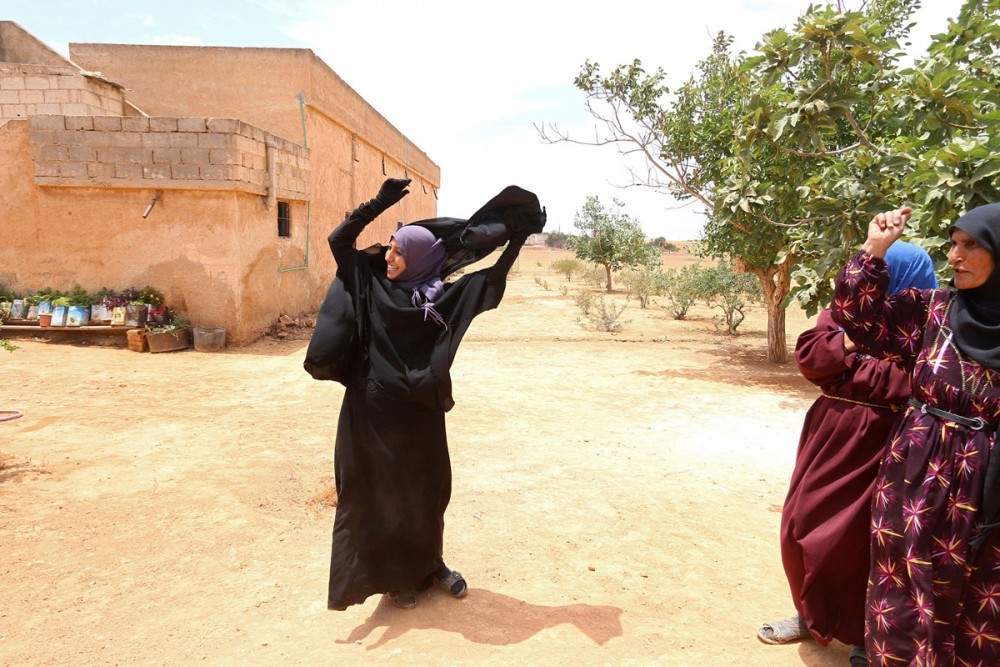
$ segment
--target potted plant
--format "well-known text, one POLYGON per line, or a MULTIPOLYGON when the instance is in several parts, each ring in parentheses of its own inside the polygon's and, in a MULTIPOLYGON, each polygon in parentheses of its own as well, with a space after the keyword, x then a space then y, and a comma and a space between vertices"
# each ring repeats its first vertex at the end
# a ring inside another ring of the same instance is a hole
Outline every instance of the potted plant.
POLYGON ((13 293, 2 283, 0 283, 0 322, 8 318, 9 318, 13 299, 13 293))
POLYGON ((90 320, 92 325, 110 323, 112 309, 106 305, 107 300, 114 296, 114 292, 105 287, 94 294, 94 302, 91 306, 91 313, 90 320))
POLYGON ((27 305, 26 320, 38 321, 38 305, 40 301, 39 293, 36 293, 25 296, 24 299, 27 305))
POLYGON ((67 318, 66 325, 75 327, 89 325, 91 313, 91 307, 95 300, 93 296, 87 293, 79 284, 75 284, 68 296, 69 300, 69 306, 67 310, 67 318))
POLYGON ((39 297, 38 307, 38 311, 40 322, 43 315, 51 315, 52 306, 51 301, 60 294, 47 287, 37 292, 37 296, 39 297))
POLYGON ((146 322, 148 311, 148 305, 140 296, 140 292, 133 288, 129 288, 121 292, 121 296, 127 300, 125 306, 125 316, 124 325, 132 327, 143 327, 146 322))
POLYGON ((28 305, 23 297, 20 297, 15 294, 15 298, 13 298, 11 308, 10 319, 15 320, 21 320, 26 319, 28 305))
POLYGON ((66 326, 67 318, 67 311, 71 304, 70 296, 65 295, 59 295, 51 301, 52 306, 51 319, 51 326, 66 326))
POLYGON ((150 352, 164 352, 185 349, 190 346, 190 320, 182 315, 171 314, 167 323, 147 322, 145 336, 150 352))
POLYGON ((103 319, 109 320, 112 326, 119 325, 125 325, 126 319, 126 307, 133 299, 137 297, 133 290, 131 295, 124 292, 116 292, 109 290, 102 290, 103 294, 100 291, 98 294, 101 299, 100 305, 104 315, 103 319))

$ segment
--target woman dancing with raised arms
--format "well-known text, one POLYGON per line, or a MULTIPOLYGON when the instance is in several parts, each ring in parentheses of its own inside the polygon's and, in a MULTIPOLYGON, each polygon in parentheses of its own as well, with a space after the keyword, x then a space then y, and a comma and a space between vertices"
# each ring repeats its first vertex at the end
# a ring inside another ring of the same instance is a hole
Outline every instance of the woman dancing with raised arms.
POLYGON ((408 194, 409 179, 387 179, 374 199, 356 208, 328 238, 337 264, 337 277, 322 308, 304 366, 315 378, 339 380, 346 386, 339 419, 335 449, 335 473, 338 501, 333 533, 328 609, 341 610, 379 593, 387 593, 398 608, 415 607, 418 593, 436 583, 455 597, 464 597, 468 587, 462 575, 446 566, 442 557, 444 515, 450 499, 452 479, 444 416, 452 407, 450 368, 461 339, 475 315, 496 307, 503 297, 507 275, 528 235, 541 230, 546 216, 534 194, 512 186, 504 190, 467 220, 444 218, 415 222, 396 231, 387 246, 354 250, 355 241, 365 226, 408 194), (447 274, 481 258, 505 242, 506 248, 493 266, 444 284, 447 274))
POLYGON ((872 666, 920 665, 1000 665, 1000 479, 1000 451, 996 448, 1000 421, 1000 271, 996 268, 1000 244, 1000 203, 977 207, 959 218, 950 230, 951 244, 948 259, 954 273, 954 289, 909 291, 887 298, 886 250, 900 237, 912 210, 903 208, 875 216, 869 225, 867 241, 838 276, 831 315, 862 351, 913 366, 910 406, 892 437, 877 478, 872 508, 872 555, 866 602, 866 650, 872 666))

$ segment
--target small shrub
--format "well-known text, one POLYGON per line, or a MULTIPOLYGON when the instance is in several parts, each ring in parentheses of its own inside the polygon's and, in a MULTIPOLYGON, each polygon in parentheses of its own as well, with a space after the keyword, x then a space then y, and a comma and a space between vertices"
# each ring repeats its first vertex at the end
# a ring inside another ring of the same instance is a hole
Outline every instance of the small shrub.
POLYGON ((586 268, 585 264, 579 260, 574 258, 568 258, 555 261, 551 265, 551 269, 556 272, 565 276, 567 281, 571 281, 573 274, 579 274, 586 268))
POLYGON ((573 298, 576 304, 582 312, 584 316, 589 316, 591 310, 597 298, 595 294, 589 290, 581 290, 576 292, 573 298))
POLYGON ((668 305, 664 306, 674 319, 681 320, 685 319, 688 309, 705 295, 704 281, 701 274, 703 270, 699 265, 689 265, 679 269, 670 269, 661 275, 660 294, 666 297, 668 305))
POLYGON ((550 287, 546 280, 542 279, 536 275, 534 278, 535 283, 541 286, 544 290, 549 291, 550 287))
POLYGON ((588 317, 600 331, 615 333, 619 331, 626 322, 620 319, 622 312, 627 308, 627 304, 623 304, 621 308, 617 308, 614 303, 608 304, 603 297, 599 297, 594 305, 590 310, 588 317))
POLYGON ((584 269, 579 272, 581 279, 585 282, 599 288, 605 288, 607 281, 606 272, 603 267, 595 265, 587 265, 584 269))
POLYGON ((568 296, 568 287, 564 285, 560 285, 559 290, 559 291, 562 296, 568 296))
POLYGON ((629 270, 623 273, 622 280, 628 290, 630 296, 634 295, 639 301, 641 309, 646 309, 651 297, 661 294, 663 287, 663 270, 643 266, 638 268, 629 270))
POLYGON ((716 328, 730 335, 736 335, 736 330, 745 318, 745 311, 751 303, 762 301, 762 294, 759 282, 753 275, 735 272, 731 263, 722 261, 718 266, 704 270, 704 299, 709 306, 722 310, 722 315, 715 319, 716 328))

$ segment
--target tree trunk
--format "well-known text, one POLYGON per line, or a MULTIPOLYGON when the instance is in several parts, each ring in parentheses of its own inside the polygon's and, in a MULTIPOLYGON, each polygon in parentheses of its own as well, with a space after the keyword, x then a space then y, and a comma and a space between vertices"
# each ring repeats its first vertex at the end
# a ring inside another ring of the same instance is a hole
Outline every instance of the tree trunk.
POLYGON ((747 270, 757 276, 762 288, 768 319, 768 326, 767 337, 768 342, 767 359, 770 363, 780 364, 785 363, 788 359, 785 329, 786 314, 783 302, 790 289, 790 269, 794 258, 790 253, 780 265, 763 268, 752 267, 744 265, 747 270))
POLYGON ((612 274, 611 269, 609 264, 603 264, 606 272, 606 292, 611 294, 612 290, 612 274))
POLYGON ((786 311, 783 305, 784 294, 778 294, 778 290, 774 290, 771 297, 767 302, 768 328, 768 343, 767 358, 769 362, 783 365, 787 360, 786 330, 785 332, 786 311))

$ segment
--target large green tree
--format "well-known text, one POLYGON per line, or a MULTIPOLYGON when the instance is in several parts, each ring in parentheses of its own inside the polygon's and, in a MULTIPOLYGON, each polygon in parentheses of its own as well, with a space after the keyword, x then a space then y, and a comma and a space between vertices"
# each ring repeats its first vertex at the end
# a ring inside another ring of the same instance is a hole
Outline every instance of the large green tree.
POLYGON ((569 238, 569 243, 578 258, 601 265, 606 271, 606 291, 612 292, 612 273, 621 269, 655 265, 660 259, 660 249, 645 242, 645 236, 639 222, 625 212, 623 203, 616 199, 610 208, 605 208, 597 196, 590 196, 574 218, 574 224, 583 234, 569 238))
MULTIPOLYGON (((834 275, 858 243, 872 214, 908 202, 917 211, 910 224, 910 237, 925 245, 943 266, 948 227, 957 215, 977 205, 1000 200, 996 177, 1000 171, 1000 66, 1000 0, 968 0, 955 20, 934 38, 928 52, 911 66, 902 66, 898 40, 904 39, 914 0, 886 0, 872 4, 865 13, 844 11, 838 6, 819 7, 803 16, 792 29, 771 32, 758 47, 760 54, 747 62, 776 93, 755 102, 741 136, 746 145, 776 148, 813 171, 813 176, 801 189, 802 207, 790 233, 789 249, 800 257, 794 273, 796 298, 811 312, 827 302, 834 275)), ((765 214, 756 201, 771 190, 768 183, 746 188, 723 186, 716 196, 733 201, 740 195, 751 201, 750 213, 765 214)), ((732 176, 744 179, 749 170, 736 168, 732 176)), ((735 220, 744 214, 730 209, 735 220)))
MULTIPOLYGON (((633 173, 637 183, 703 202, 709 212, 704 244, 710 255, 733 258, 741 268, 759 277, 768 312, 768 359, 785 361, 784 307, 795 277, 797 297, 812 311, 825 301, 832 276, 856 245, 871 214, 899 204, 903 192, 910 192, 909 200, 925 212, 918 231, 939 235, 953 215, 978 202, 996 200, 997 146, 997 0, 969 0, 958 17, 913 68, 899 64, 916 0, 875 0, 861 3, 862 11, 849 11, 842 3, 810 7, 794 26, 767 34, 752 57, 730 54, 730 40, 721 34, 696 74, 673 94, 665 88, 663 70, 648 75, 638 61, 602 75, 597 64, 586 63, 576 83, 587 94, 587 107, 607 133, 593 144, 615 144, 624 153, 640 153, 650 167, 645 175, 633 173)), ((539 129, 549 141, 571 141, 556 128, 539 129)))
MULTIPOLYGON (((749 213, 750 201, 737 201, 733 204, 749 215, 716 218, 716 188, 732 172, 731 161, 743 158, 764 174, 765 180, 784 183, 792 187, 801 177, 790 167, 790 159, 779 149, 764 147, 751 158, 739 154, 738 131, 754 100, 767 93, 756 79, 743 68, 743 57, 731 54, 731 38, 720 33, 714 41, 712 53, 699 64, 697 73, 673 93, 668 90, 663 69, 647 74, 639 61, 617 67, 605 76, 596 63, 587 62, 575 82, 586 94, 588 109, 605 133, 598 141, 581 143, 616 145, 623 154, 639 152, 649 168, 645 173, 633 173, 634 185, 665 191, 679 199, 695 199, 709 210, 709 219, 720 223, 707 229, 704 247, 709 255, 734 261, 742 271, 753 273, 760 281, 768 316, 768 359, 778 363, 786 361, 784 297, 788 294, 789 274, 794 256, 782 253, 788 244, 788 228, 749 213)), ((799 201, 793 194, 771 205, 771 214, 779 219, 791 216, 799 201)), ((538 129, 547 141, 577 141, 553 127, 538 129)), ((760 202, 774 199, 766 193, 758 198, 760 202)), ((753 185, 761 176, 750 177, 748 187, 753 185)))

